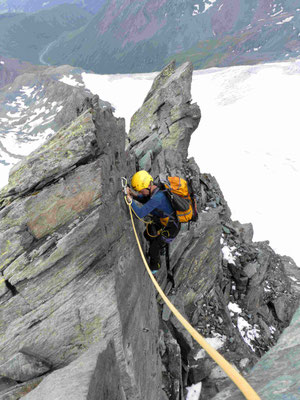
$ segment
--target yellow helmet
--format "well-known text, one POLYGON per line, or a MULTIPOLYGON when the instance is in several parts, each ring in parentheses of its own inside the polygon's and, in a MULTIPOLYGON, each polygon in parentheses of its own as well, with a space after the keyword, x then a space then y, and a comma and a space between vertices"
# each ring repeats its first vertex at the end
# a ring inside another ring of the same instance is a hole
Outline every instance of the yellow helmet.
POLYGON ((148 188, 148 187, 153 180, 152 176, 146 171, 145 170, 141 170, 134 174, 131 181, 131 185, 134 190, 138 192, 142 190, 143 189, 148 188))

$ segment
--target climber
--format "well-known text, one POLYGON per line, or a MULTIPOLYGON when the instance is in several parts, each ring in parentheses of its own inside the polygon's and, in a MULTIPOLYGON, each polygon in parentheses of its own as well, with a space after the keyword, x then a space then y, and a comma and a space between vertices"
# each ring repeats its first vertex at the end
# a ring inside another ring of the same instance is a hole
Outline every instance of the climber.
POLYGON ((131 182, 132 189, 139 194, 136 194, 127 186, 127 200, 130 204, 132 201, 132 207, 134 211, 139 218, 143 218, 150 215, 153 222, 147 226, 147 228, 144 233, 145 237, 150 244, 149 252, 150 264, 150 268, 153 274, 156 274, 160 267, 161 263, 160 258, 160 254, 169 243, 176 237, 180 230, 181 225, 178 220, 169 200, 164 192, 154 183, 151 175, 146 170, 141 170, 133 175, 131 182), (143 204, 140 208, 132 199, 136 200, 143 204))

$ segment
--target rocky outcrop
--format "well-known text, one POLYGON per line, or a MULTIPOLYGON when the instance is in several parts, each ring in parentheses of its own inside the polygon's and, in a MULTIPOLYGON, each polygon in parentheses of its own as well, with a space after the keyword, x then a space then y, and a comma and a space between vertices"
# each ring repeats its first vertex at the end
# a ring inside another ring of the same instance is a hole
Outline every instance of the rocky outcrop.
MULTIPOLYGON (((82 70, 68 66, 52 67, 47 68, 42 66, 30 69, 14 79, 11 84, 0 90, 0 187, 7 183, 8 170, 21 159, 30 153, 64 126, 69 124, 76 119, 83 104, 88 105, 92 98, 92 94, 84 88, 81 76, 82 70)), ((109 103, 99 100, 100 106, 110 108, 109 103)), ((0 61, 0 74, 1 72, 1 59, 0 61)))
MULTIPOLYGON (((86 388, 93 392, 98 384, 105 390, 98 381, 104 369, 112 372, 120 370, 119 392, 112 385, 109 392, 116 393, 116 400, 123 391, 127 398, 137 399, 141 398, 158 399, 161 384, 160 363, 157 351, 156 333, 158 328, 158 314, 153 290, 138 260, 137 248, 132 243, 128 218, 120 189, 120 179, 132 163, 125 155, 125 135, 124 120, 114 118, 111 112, 98 107, 84 111, 70 126, 64 129, 15 167, 11 174, 9 185, 2 190, 0 234, 1 253, 1 335, 0 354, 1 376, 15 379, 29 362, 31 370, 34 366, 26 359, 13 364, 7 362, 18 354, 29 354, 35 359, 43 360, 50 368, 50 372, 58 370, 77 381, 76 364, 68 370, 63 369, 86 352, 92 345, 106 341, 108 347, 91 356, 88 365, 104 364, 95 373, 98 378, 87 371, 86 388)), ((65 381, 61 379, 57 387, 58 392, 65 381)), ((35 371, 39 376, 48 371, 35 371)))
MULTIPOLYGON (((299 388, 300 376, 298 363, 299 357, 299 326, 300 308, 294 315, 289 327, 284 330, 277 343, 270 351, 263 356, 250 373, 247 378, 250 384, 255 388, 263 400, 282 400, 287 398, 296 399, 299 395, 299 388)), ((232 385, 214 397, 214 400, 241 400, 244 398, 235 387, 232 385)))
MULTIPOLYGON (((252 243, 253 227, 230 220, 230 210, 214 177, 200 172, 193 159, 187 159, 190 136, 200 121, 200 107, 191 103, 190 90, 193 66, 187 62, 177 69, 172 62, 159 74, 142 106, 133 117, 127 147, 125 143, 124 120, 115 118, 110 108, 100 107, 97 97, 89 98, 76 110, 77 118, 13 168, 9 183, 0 193, 0 333, 0 398, 12 400, 22 397, 30 399, 89 399, 104 398, 120 400, 183 400, 186 385, 202 381, 204 398, 208 400, 230 383, 219 367, 206 357, 155 293, 138 253, 121 187, 121 177, 130 178, 137 169, 146 168, 155 177, 163 173, 184 175, 191 181, 198 200, 199 217, 196 223, 183 225, 179 235, 170 247, 170 269, 175 285, 167 280, 167 268, 164 256, 157 279, 176 307, 207 338, 221 341, 221 353, 241 371, 252 366, 277 340, 282 330, 288 325, 294 311, 298 297, 286 272, 289 260, 276 255, 266 242, 252 243)), ((136 222, 145 254, 148 248, 142 239, 143 223, 136 222)))
MULTIPOLYGON (((230 220, 231 212, 215 179, 208 174, 202 174, 193 159, 187 159, 190 135, 197 126, 200 118, 200 112, 197 104, 191 104, 190 92, 191 64, 185 63, 175 71, 174 63, 170 63, 157 77, 141 108, 136 112, 131 121, 129 150, 135 153, 136 163, 139 169, 148 169, 154 177, 164 173, 172 175, 179 174, 187 177, 192 180, 194 190, 198 197, 199 221, 189 226, 182 226, 181 233, 171 246, 171 268, 174 276, 175 286, 170 293, 172 301, 177 307, 199 330, 204 336, 221 342, 221 353, 242 372, 248 370, 269 348, 275 344, 281 332, 289 323, 298 303, 299 296, 291 285, 293 281, 286 274, 285 267, 288 263, 284 258, 276 255, 267 242, 253 243, 253 228, 251 224, 243 224, 230 220)), ((173 316, 162 305, 161 340, 166 342, 160 347, 165 370, 163 377, 164 388, 170 399, 176 399, 184 396, 179 387, 203 381, 202 397, 208 399, 229 383, 225 374, 190 339, 173 316), (174 338, 180 348, 174 346, 174 338), (184 372, 178 375, 178 368, 184 372)), ((157 278, 165 285, 165 268, 157 278)), ((170 290, 170 285, 166 285, 166 291, 170 290)))

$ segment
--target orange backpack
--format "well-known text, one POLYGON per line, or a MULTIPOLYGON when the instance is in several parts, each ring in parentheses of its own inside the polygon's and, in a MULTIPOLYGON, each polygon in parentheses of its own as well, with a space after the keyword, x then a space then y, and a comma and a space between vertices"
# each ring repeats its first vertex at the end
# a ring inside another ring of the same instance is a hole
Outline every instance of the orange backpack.
POLYGON ((162 189, 166 192, 173 208, 176 212, 179 223, 186 223, 190 221, 196 221, 198 216, 197 213, 196 203, 195 200, 192 200, 189 190, 187 181, 177 176, 172 177, 168 176, 166 180, 160 180, 162 189))

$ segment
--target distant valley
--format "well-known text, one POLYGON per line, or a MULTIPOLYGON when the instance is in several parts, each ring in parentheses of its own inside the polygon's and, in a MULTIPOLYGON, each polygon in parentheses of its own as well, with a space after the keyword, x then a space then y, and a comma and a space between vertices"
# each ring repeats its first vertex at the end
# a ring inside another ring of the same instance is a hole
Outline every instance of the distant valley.
POLYGON ((71 65, 98 73, 130 73, 158 71, 171 60, 175 58, 178 64, 188 60, 192 61, 195 69, 280 61, 300 57, 300 3, 296 0, 277 1, 275 5, 274 0, 233 0, 229 2, 222 0, 183 1, 179 0, 154 0, 130 1, 126 0, 88 1, 68 1, 69 4, 60 4, 63 0, 44 2, 37 0, 31 1, 0 1, 0 54, 6 57, 43 65, 71 65), (50 8, 50 4, 57 7, 50 8))

